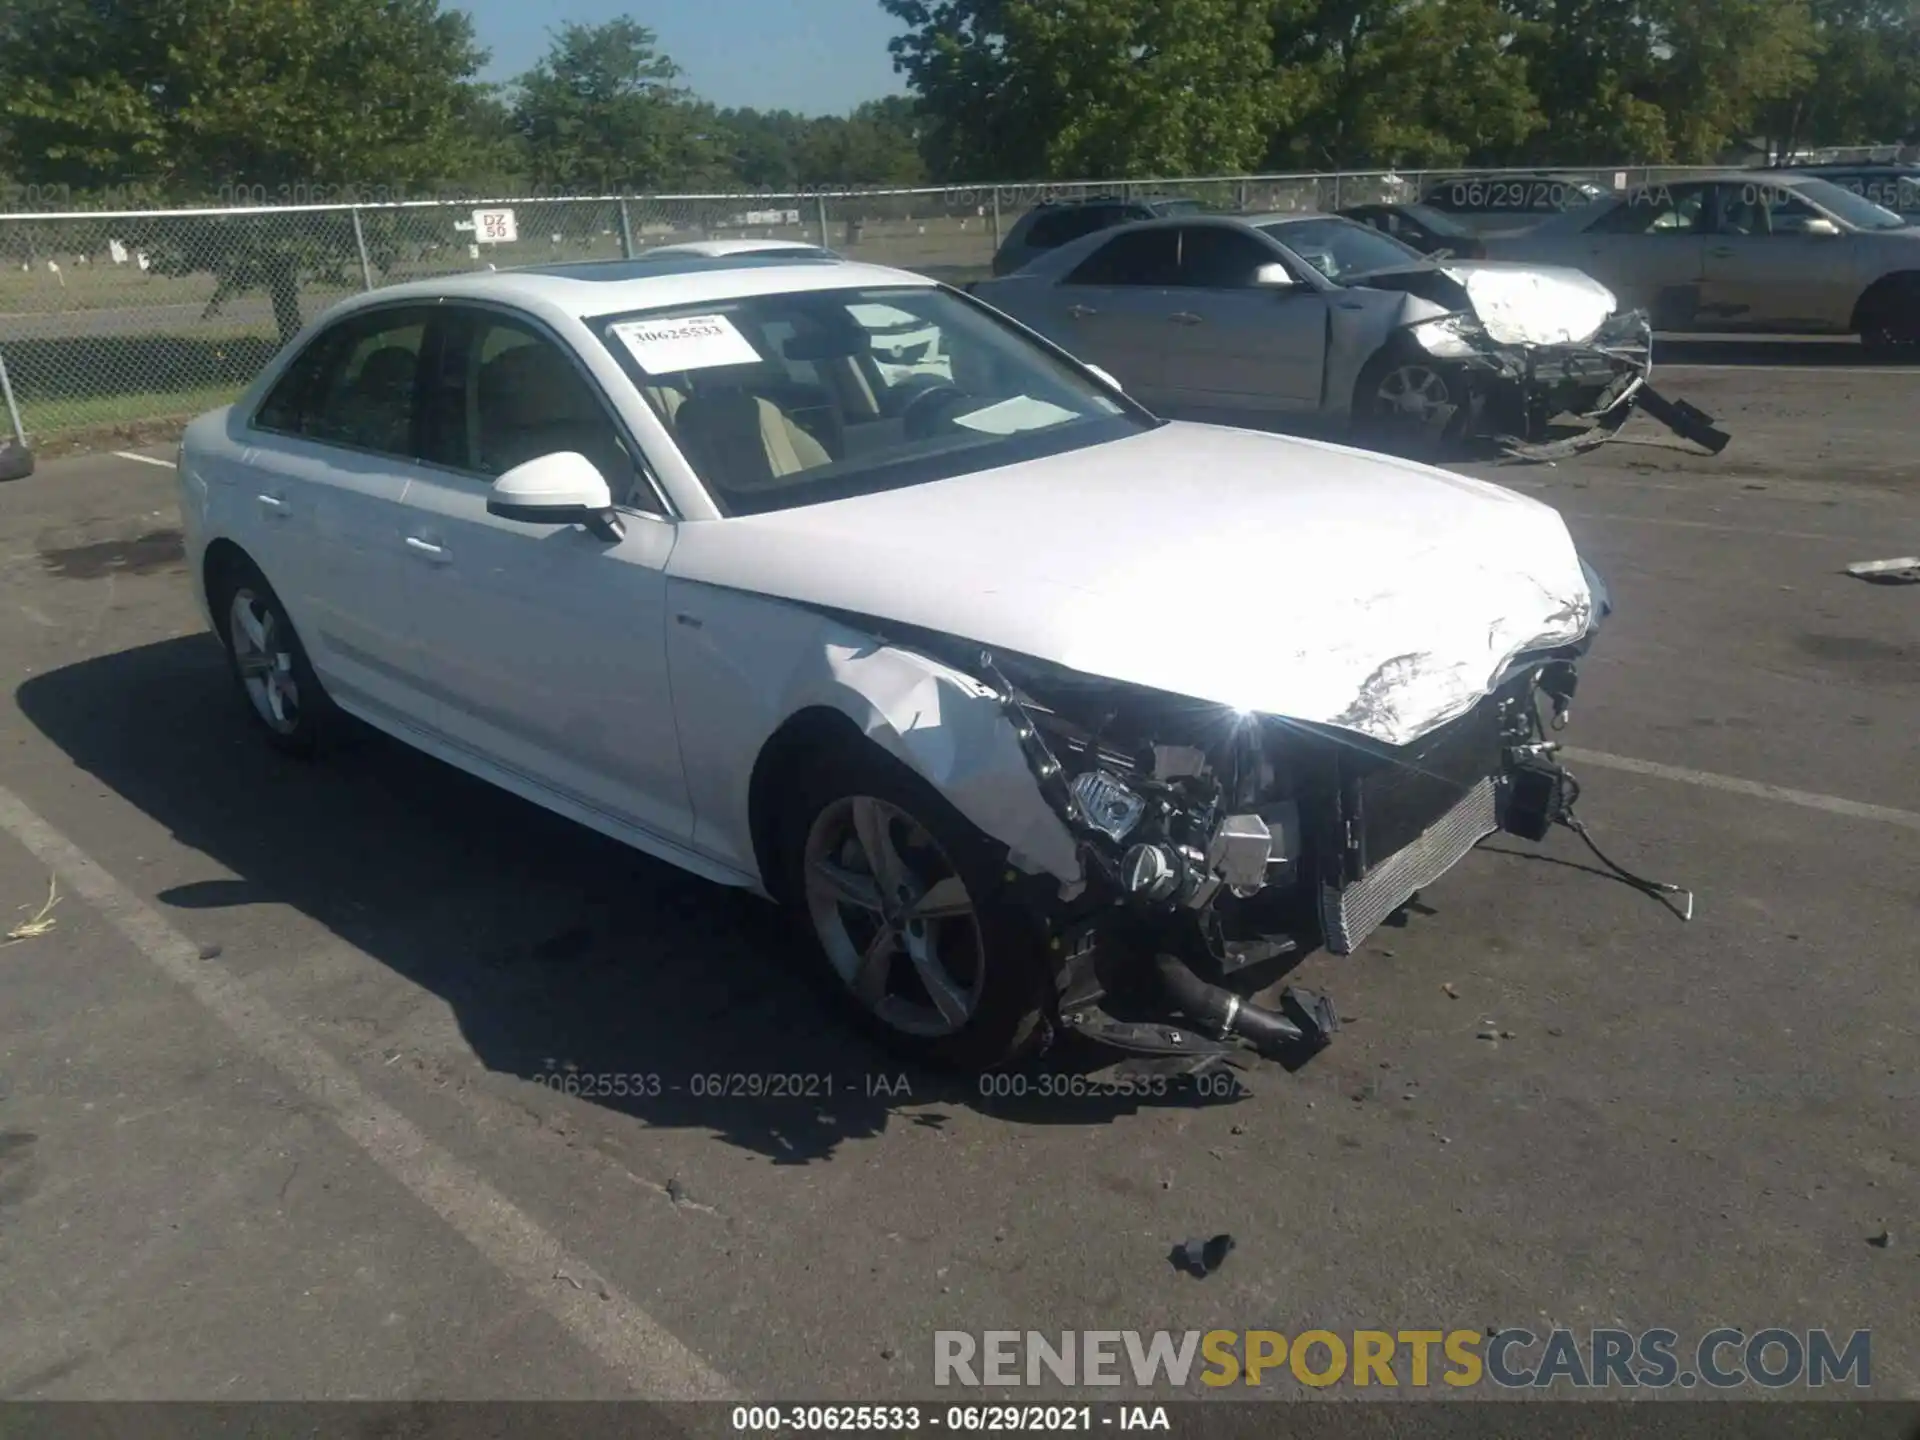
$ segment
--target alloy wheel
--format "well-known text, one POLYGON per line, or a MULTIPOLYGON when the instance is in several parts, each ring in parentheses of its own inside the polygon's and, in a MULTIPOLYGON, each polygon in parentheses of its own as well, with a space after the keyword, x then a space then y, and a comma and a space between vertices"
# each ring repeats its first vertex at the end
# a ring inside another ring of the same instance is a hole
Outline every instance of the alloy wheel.
POLYGON ((234 593, 229 610, 229 641, 236 670, 259 719, 278 735, 291 736, 299 727, 302 715, 299 688, 293 672, 293 656, 286 627, 277 610, 249 588, 242 587, 234 593))
POLYGON ((1426 365, 1407 364, 1388 371, 1381 379, 1375 393, 1373 405, 1375 416, 1414 431, 1436 428, 1443 421, 1453 404, 1451 392, 1443 377, 1426 365))
POLYGON ((906 1034, 927 1038, 948 1037, 963 1028, 979 1009, 986 972, 985 951, 974 903, 956 867, 928 830, 901 808, 880 799, 853 795, 836 801, 820 811, 809 831, 804 850, 805 899, 811 922, 831 965, 859 1003, 884 1024, 906 1034))

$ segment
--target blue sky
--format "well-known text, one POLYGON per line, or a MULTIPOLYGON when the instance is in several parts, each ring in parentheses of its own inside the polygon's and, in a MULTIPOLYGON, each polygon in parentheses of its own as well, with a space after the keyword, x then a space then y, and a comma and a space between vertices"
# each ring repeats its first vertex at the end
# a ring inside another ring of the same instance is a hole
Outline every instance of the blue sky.
POLYGON ((845 112, 860 102, 902 90, 886 47, 897 26, 876 0, 672 0, 665 5, 638 0, 452 0, 473 15, 480 42, 493 53, 484 78, 501 81, 528 70, 547 49, 549 30, 569 21, 596 24, 627 14, 659 35, 661 46, 687 71, 682 83, 716 104, 828 114, 845 112))

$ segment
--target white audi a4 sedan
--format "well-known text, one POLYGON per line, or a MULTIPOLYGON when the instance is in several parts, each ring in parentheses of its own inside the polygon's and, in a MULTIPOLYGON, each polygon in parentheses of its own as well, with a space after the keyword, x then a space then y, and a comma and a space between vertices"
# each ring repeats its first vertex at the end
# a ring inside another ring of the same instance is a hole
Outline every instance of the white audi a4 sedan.
POLYGON ((701 877, 790 906, 800 946, 880 1037, 929 1062, 981 1069, 1016 1061, 1066 1031, 1163 1062, 1324 1044, 1337 1019, 1324 997, 1289 989, 1270 1007, 1245 994, 1276 979, 1269 963, 1322 946, 1342 954, 1490 833, 1545 834, 1562 792, 1544 725, 1564 719, 1578 661, 1609 605, 1554 510, 1488 483, 1335 445, 1156 419, 1105 377, 977 300, 912 274, 825 257, 681 255, 441 278, 354 297, 309 326, 239 400, 188 427, 177 470, 190 570, 249 713, 272 745, 305 758, 353 719, 701 877), (933 337, 922 364, 900 366, 885 345, 906 326, 933 337))

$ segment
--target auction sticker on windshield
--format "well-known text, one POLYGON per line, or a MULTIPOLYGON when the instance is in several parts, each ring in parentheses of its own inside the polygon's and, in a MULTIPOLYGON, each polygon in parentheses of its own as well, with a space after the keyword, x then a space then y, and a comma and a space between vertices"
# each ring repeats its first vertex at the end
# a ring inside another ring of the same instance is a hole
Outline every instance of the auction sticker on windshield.
POLYGON ((611 327, 611 333, 621 340, 642 370, 650 374, 666 374, 726 366, 759 363, 761 356, 724 314, 669 319, 622 322, 611 327))

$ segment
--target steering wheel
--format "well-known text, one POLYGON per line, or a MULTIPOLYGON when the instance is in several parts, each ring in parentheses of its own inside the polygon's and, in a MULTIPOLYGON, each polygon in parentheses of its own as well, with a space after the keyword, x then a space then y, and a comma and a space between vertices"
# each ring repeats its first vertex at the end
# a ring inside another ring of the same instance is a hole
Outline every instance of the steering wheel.
POLYGON ((954 385, 943 381, 936 381, 912 397, 900 411, 905 433, 909 439, 920 440, 931 438, 941 424, 948 420, 952 411, 970 402, 972 397, 954 385))

